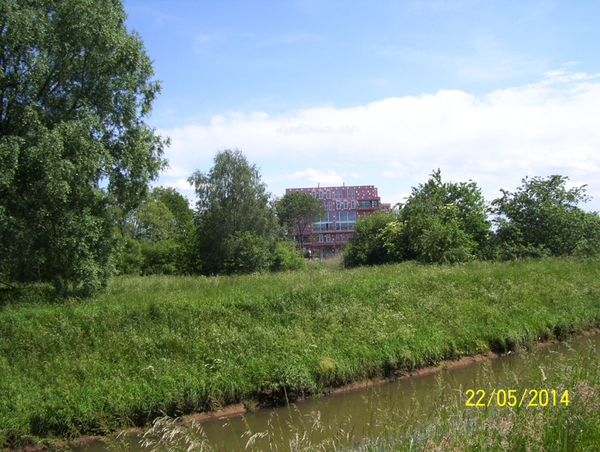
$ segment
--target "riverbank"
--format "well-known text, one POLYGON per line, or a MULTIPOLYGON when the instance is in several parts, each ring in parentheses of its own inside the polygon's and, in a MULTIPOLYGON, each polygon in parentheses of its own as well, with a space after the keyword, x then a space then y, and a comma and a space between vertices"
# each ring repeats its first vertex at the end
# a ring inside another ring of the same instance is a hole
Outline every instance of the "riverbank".
POLYGON ((144 426, 165 413, 174 416, 203 411, 233 403, 271 405, 320 393, 324 390, 362 380, 387 377, 462 356, 514 350, 523 345, 593 329, 600 321, 600 265, 597 261, 549 260, 508 263, 473 263, 457 266, 429 267, 412 264, 345 270, 324 269, 286 274, 206 278, 165 277, 119 278, 112 282, 107 293, 89 300, 52 304, 34 298, 6 304, 0 311, 0 445, 17 446, 44 438, 71 438, 86 434, 103 434, 124 426, 144 426))

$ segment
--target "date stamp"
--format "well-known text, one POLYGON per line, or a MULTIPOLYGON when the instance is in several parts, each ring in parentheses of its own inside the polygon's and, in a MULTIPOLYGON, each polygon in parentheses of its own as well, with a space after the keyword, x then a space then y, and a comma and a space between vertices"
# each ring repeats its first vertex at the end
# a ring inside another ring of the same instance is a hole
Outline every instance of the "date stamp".
POLYGON ((569 406, 569 396, 567 389, 562 394, 557 394, 556 390, 547 390, 525 389, 522 394, 516 390, 494 389, 489 398, 486 394, 486 391, 482 389, 476 390, 470 389, 466 391, 467 400, 465 405, 471 407, 487 407, 495 405, 502 407, 507 405, 510 406, 523 406, 538 407, 557 406, 557 403, 565 406, 569 406))

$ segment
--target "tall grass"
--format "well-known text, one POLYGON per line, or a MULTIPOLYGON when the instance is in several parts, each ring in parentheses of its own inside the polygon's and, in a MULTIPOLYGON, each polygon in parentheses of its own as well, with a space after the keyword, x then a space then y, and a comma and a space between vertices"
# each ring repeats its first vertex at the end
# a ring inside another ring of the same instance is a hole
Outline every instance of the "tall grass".
MULTIPOLYGON (((480 367, 473 379, 471 388, 485 389, 488 395, 501 388, 517 388, 520 393, 529 388, 562 394, 569 390, 569 405, 560 402, 560 395, 554 402, 551 397, 546 405, 529 406, 527 399, 523 405, 493 404, 489 407, 467 407, 466 387, 452 385, 452 381, 438 373, 438 388, 429 395, 430 403, 414 401, 409 410, 391 405, 376 391, 372 392, 366 405, 368 423, 365 435, 358 433, 354 419, 348 414, 341 413, 342 421, 333 425, 324 423, 319 412, 301 413, 297 406, 289 406, 290 417, 296 420, 283 426, 276 412, 272 413, 265 430, 252 431, 249 425, 237 444, 237 451, 328 451, 343 450, 348 452, 419 451, 539 451, 564 452, 600 450, 600 363, 596 346, 590 341, 580 352, 556 353, 553 359, 545 359, 543 368, 533 365, 535 356, 525 355, 527 373, 505 376, 491 372, 489 363, 480 367), (433 413, 422 405, 435 407, 433 413)), ((208 440, 200 423, 162 417, 156 420, 151 428, 145 433, 141 443, 152 452, 194 450, 215 452, 224 449, 208 440)))
POLYGON ((31 438, 70 438, 83 434, 101 434, 125 425, 147 425, 163 414, 174 416, 239 401, 254 401, 267 406, 319 393, 325 388, 377 376, 391 376, 445 359, 495 350, 504 351, 542 339, 560 337, 600 325, 600 263, 595 261, 547 260, 509 263, 472 263, 454 266, 422 266, 410 264, 343 270, 322 267, 303 272, 211 278, 162 276, 114 279, 106 293, 84 301, 45 302, 42 296, 5 297, 0 312, 0 445, 16 446, 31 438))

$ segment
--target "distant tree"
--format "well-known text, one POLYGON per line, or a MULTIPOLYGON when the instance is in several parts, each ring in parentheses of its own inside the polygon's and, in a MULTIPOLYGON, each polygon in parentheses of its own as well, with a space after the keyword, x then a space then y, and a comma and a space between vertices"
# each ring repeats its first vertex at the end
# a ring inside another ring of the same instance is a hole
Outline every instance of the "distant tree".
POLYGON ((361 217, 355 222, 353 235, 347 243, 343 256, 343 261, 345 266, 350 267, 369 265, 378 265, 388 263, 394 261, 386 241, 384 232, 389 225, 398 223, 393 215, 379 212, 376 212, 371 215, 361 217))
POLYGON ((194 249, 197 259, 194 265, 196 271, 205 274, 232 273, 245 273, 269 269, 277 240, 276 234, 277 226, 275 217, 265 185, 261 180, 259 171, 255 165, 250 165, 240 150, 225 150, 216 154, 213 167, 207 174, 197 171, 188 179, 194 186, 198 197, 194 249))
POLYGON ((60 0, 35 1, 1 0, 0 5, 0 280, 26 282, 47 281, 53 283, 59 292, 76 289, 87 295, 105 284, 114 267, 116 247, 111 206, 113 200, 127 210, 136 205, 145 193, 148 181, 157 175, 164 162, 161 158, 165 142, 143 122, 159 89, 158 83, 151 81, 153 74, 151 62, 138 35, 127 32, 123 7, 120 1, 60 0))
POLYGON ((568 176, 552 175, 547 178, 537 177, 522 179, 522 185, 514 192, 502 190, 503 196, 492 201, 493 211, 497 216, 495 220, 496 228, 496 240, 500 257, 508 258, 530 256, 559 256, 577 253, 588 254, 597 254, 600 246, 600 224, 598 214, 585 212, 577 206, 581 202, 586 202, 590 199, 585 193, 585 185, 567 189, 568 176))
POLYGON ((153 188, 151 194, 151 198, 167 207, 173 216, 174 227, 177 235, 182 236, 186 236, 192 231, 194 215, 193 210, 191 209, 187 198, 173 188, 169 187, 162 187, 158 186, 153 188))
POLYGON ((408 201, 399 207, 398 220, 403 223, 402 234, 403 240, 399 241, 404 248, 402 252, 404 259, 413 259, 428 263, 448 263, 468 260, 481 254, 487 245, 491 224, 487 216, 487 207, 483 196, 475 181, 455 183, 442 181, 440 169, 432 173, 430 179, 425 183, 413 188, 408 201))
POLYGON ((325 213, 325 209, 322 203, 306 192, 294 191, 285 194, 279 202, 276 207, 277 216, 281 225, 286 229, 289 234, 294 236, 300 250, 304 251, 304 238, 307 233, 311 231, 311 227, 316 218, 320 218, 325 213))
POLYGON ((399 204, 392 214, 375 214, 369 217, 364 217, 355 223, 355 231, 344 253, 344 261, 347 266, 369 265, 408 260, 415 260, 425 263, 449 263, 465 261, 481 256, 488 245, 490 224, 487 218, 487 208, 481 191, 474 182, 449 183, 442 181, 440 169, 433 172, 427 183, 414 187, 406 203, 399 204))
POLYGON ((189 236, 193 228, 193 212, 190 208, 187 199, 175 190, 171 188, 155 187, 146 199, 136 208, 122 215, 119 224, 124 248, 117 268, 120 272, 128 274, 181 274, 189 272, 189 236))

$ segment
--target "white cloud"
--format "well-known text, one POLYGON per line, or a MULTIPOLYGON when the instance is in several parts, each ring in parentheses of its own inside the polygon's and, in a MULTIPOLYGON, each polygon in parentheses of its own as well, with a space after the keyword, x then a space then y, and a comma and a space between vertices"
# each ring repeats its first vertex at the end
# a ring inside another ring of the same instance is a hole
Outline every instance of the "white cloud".
POLYGON ((180 191, 193 191, 194 189, 193 185, 188 182, 187 179, 173 179, 165 181, 163 184, 160 185, 176 189, 180 191))
POLYGON ((563 69, 547 72, 539 83, 498 90, 480 98, 459 90, 441 90, 434 94, 388 98, 357 107, 340 109, 324 107, 293 111, 284 115, 272 116, 262 112, 229 112, 216 116, 207 124, 194 124, 159 132, 171 137, 173 145, 165 153, 171 164, 169 176, 186 177, 196 168, 210 168, 215 151, 237 147, 261 167, 278 166, 269 174, 287 174, 279 180, 305 179, 314 183, 336 185, 343 181, 341 174, 351 166, 359 166, 363 181, 369 168, 383 180, 417 174, 441 167, 444 174, 463 174, 483 185, 493 183, 498 188, 513 189, 523 176, 561 174, 590 183, 590 191, 598 191, 600 187, 592 183, 600 173, 600 74, 573 73, 563 69), (340 173, 324 168, 336 166, 340 173))
POLYGON ((302 179, 306 179, 314 184, 320 184, 324 186, 329 185, 340 185, 343 183, 343 179, 341 175, 337 174, 334 170, 329 170, 326 172, 315 170, 310 168, 304 171, 296 171, 291 174, 285 174, 285 178, 288 180, 302 179))

